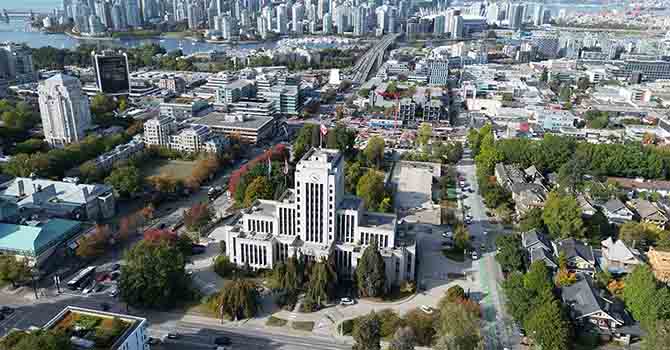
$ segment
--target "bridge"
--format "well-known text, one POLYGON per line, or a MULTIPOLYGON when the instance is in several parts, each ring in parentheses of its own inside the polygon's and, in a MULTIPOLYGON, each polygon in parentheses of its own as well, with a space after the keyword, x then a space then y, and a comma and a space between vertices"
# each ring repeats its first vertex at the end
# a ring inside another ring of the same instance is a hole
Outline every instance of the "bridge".
POLYGON ((371 72, 374 67, 381 67, 384 61, 384 55, 389 46, 402 34, 391 34, 385 36, 363 55, 359 61, 354 66, 352 70, 352 82, 355 84, 361 84, 366 81, 371 72))

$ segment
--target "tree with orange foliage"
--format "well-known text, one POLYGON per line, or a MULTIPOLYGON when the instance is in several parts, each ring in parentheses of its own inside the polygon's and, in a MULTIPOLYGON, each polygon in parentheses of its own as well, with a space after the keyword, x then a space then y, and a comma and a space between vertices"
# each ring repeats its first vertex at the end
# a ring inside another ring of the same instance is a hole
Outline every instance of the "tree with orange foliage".
POLYGON ((150 220, 153 219, 155 211, 155 208, 153 204, 149 203, 148 205, 141 210, 141 214, 146 220, 150 220))
POLYGON ((97 257, 102 255, 107 245, 109 244, 111 236, 107 225, 103 225, 97 224, 93 233, 85 236, 79 240, 76 252, 77 256, 87 259, 97 257))
POLYGON ((185 211, 184 212, 183 217, 185 226, 191 231, 197 231, 197 232, 211 221, 213 215, 212 211, 207 203, 202 202, 193 204, 192 207, 185 211))

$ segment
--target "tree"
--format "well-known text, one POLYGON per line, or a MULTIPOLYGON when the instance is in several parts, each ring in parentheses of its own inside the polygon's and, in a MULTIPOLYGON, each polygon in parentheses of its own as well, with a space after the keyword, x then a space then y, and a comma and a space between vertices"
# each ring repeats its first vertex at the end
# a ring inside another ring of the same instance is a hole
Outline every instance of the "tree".
POLYGON ((301 159, 304 154, 313 147, 318 146, 319 142, 319 127, 314 124, 305 124, 299 131, 293 144, 293 151, 294 159, 301 159))
POLYGON ((382 172, 372 169, 370 169, 359 179, 356 188, 356 193, 363 201, 366 208, 371 211, 376 211, 382 202, 386 193, 384 185, 384 176, 382 172))
POLYGON ((243 206, 248 207, 252 205, 256 199, 272 199, 273 194, 274 192, 269 181, 263 176, 256 177, 247 187, 244 198, 243 206))
POLYGON ((345 193, 356 193, 356 188, 360 178, 364 175, 364 170, 359 161, 353 162, 347 162, 345 169, 345 193))
POLYGON ((177 301, 189 296, 189 280, 185 272, 186 259, 179 247, 164 239, 153 241, 144 239, 125 253, 124 259, 126 263, 122 267, 119 283, 120 294, 122 299, 131 305, 147 308, 165 309, 174 306, 177 301))
POLYGON ((567 85, 562 85, 559 94, 559 99, 562 101, 569 101, 572 96, 572 94, 573 92, 571 87, 567 85))
POLYGON ((499 250, 495 257, 496 261, 500 264, 503 271, 511 272, 516 271, 522 271, 524 264, 524 251, 521 247, 521 238, 517 235, 501 235, 496 238, 496 245, 499 250))
POLYGON ((183 216, 184 223, 188 230, 200 232, 200 230, 208 224, 212 219, 214 215, 213 211, 207 203, 203 202, 193 204, 190 208, 184 211, 183 216))
POLYGON ((141 189, 142 178, 138 169, 134 166, 123 166, 125 167, 115 168, 105 180, 106 183, 114 188, 121 197, 128 198, 139 193, 141 189))
POLYGON ((541 208, 533 207, 523 215, 520 220, 520 229, 523 233, 534 229, 538 229, 540 230, 544 229, 543 212, 541 208))
POLYGON ((519 322, 523 322, 530 311, 532 302, 534 295, 532 291, 526 289, 524 281, 524 275, 520 272, 513 272, 503 281, 502 286, 506 296, 506 308, 515 320, 519 322))
POLYGON ((396 331, 394 335, 392 340, 389 345, 388 350, 414 350, 416 341, 415 336, 413 330, 409 327, 399 327, 396 331))
POLYGON ((454 230, 454 245, 457 249, 461 250, 465 250, 470 246, 469 242, 470 238, 470 235, 467 227, 459 223, 454 230))
POLYGON ((550 299, 538 304, 531 312, 524 325, 536 344, 545 350, 563 350, 569 348, 570 340, 570 333, 569 324, 565 318, 557 300, 550 298, 550 299))
POLYGON ((354 350, 380 350, 381 346, 380 342, 381 338, 380 333, 381 326, 378 317, 373 310, 371 313, 361 318, 355 325, 353 332, 353 338, 355 342, 352 348, 354 350))
POLYGON ((377 242, 374 241, 366 247, 355 271, 358 290, 359 294, 364 297, 379 297, 385 294, 386 288, 386 280, 385 263, 377 247, 377 242))
POLYGON ((544 262, 540 261, 536 261, 531 264, 528 271, 524 276, 524 287, 536 295, 540 295, 544 292, 552 290, 552 285, 550 277, 550 273, 544 262))
POLYGON ((670 319, 666 319, 664 320, 658 320, 654 322, 644 339, 643 345, 643 349, 648 350, 670 350, 670 319))
POLYGON ((477 349, 481 341, 481 337, 479 333, 480 323, 479 314, 472 312, 465 308, 463 304, 459 302, 452 302, 443 304, 440 310, 439 333, 442 337, 452 337, 458 349, 469 350, 473 350, 477 349))
POLYGON ((91 106, 91 112, 95 115, 99 117, 105 114, 112 112, 117 108, 117 104, 112 97, 106 95, 102 93, 99 93, 92 98, 90 108, 91 106))
POLYGON ((466 295, 464 290, 460 285, 456 285, 449 288, 448 289, 445 294, 446 302, 455 302, 466 299, 466 295))
POLYGON ((546 67, 544 67, 541 74, 540 79, 541 82, 546 83, 547 83, 548 79, 548 71, 546 67))
POLYGON ((363 151, 363 153, 369 164, 381 170, 383 164, 385 145, 384 139, 378 136, 374 136, 368 140, 368 143, 363 151))
POLYGON ((239 279, 235 279, 225 288, 223 290, 220 295, 218 305, 221 311, 222 315, 227 315, 235 320, 254 317, 258 311, 259 306, 257 286, 251 280, 239 279))
POLYGON ((358 90, 358 93, 359 97, 363 98, 367 98, 369 97, 370 89, 362 88, 358 90))
POLYGON ((8 255, 0 255, 0 280, 7 282, 11 282, 12 286, 16 287, 17 283, 24 281, 30 277, 30 268, 28 264, 28 260, 24 259, 19 259, 14 256, 8 255))
POLYGON ((319 308, 321 304, 334 298, 337 284, 337 275, 331 261, 322 259, 312 266, 307 293, 307 297, 314 301, 319 308))
POLYGON ((551 236, 556 239, 571 238, 580 238, 584 236, 584 224, 581 215, 581 208, 578 202, 572 195, 562 194, 556 191, 550 192, 546 201, 543 216, 543 220, 551 236))
POLYGON ((110 241, 111 236, 108 226, 98 224, 92 234, 84 236, 83 238, 79 240, 76 250, 77 256, 87 259, 98 257, 104 254, 106 248, 110 241))
POLYGON ((623 291, 623 299, 627 308, 636 320, 640 321, 643 327, 648 328, 657 320, 670 318, 670 293, 667 287, 659 287, 651 269, 646 265, 640 265, 633 270, 624 280, 625 284, 623 291))
POLYGON ((427 146, 432 136, 432 127, 430 123, 422 123, 419 127, 417 134, 416 141, 419 146, 427 146))
POLYGON ((236 270, 236 267, 234 263, 230 262, 228 256, 224 255, 220 255, 216 257, 214 265, 214 270, 220 277, 225 278, 230 278, 236 270))
POLYGON ((63 333, 52 331, 37 330, 39 331, 26 332, 20 331, 13 331, 1 340, 0 341, 0 350, 33 350, 37 349, 44 350, 71 350, 73 347, 69 337, 63 333))

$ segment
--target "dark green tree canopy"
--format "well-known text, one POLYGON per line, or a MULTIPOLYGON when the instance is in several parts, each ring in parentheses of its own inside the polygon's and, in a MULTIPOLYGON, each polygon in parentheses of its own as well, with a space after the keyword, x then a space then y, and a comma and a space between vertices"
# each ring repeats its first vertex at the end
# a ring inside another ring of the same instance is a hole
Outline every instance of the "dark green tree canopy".
POLYGON ((356 269, 356 276, 358 291, 361 296, 366 297, 381 297, 386 291, 386 279, 385 264, 382 256, 377 248, 376 242, 373 242, 366 247, 356 269))

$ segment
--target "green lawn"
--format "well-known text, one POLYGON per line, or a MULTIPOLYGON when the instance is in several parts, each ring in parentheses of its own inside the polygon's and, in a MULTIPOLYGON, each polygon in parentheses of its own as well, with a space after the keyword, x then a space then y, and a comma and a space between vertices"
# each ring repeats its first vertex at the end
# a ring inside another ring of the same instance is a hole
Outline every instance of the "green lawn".
POLYGON ((465 257, 463 253, 464 253, 462 249, 458 249, 452 248, 450 249, 443 249, 442 251, 445 257, 449 259, 457 262, 461 262, 465 261, 465 257))
POLYGON ((280 327, 285 326, 288 322, 287 320, 279 318, 277 318, 273 316, 271 316, 266 322, 266 326, 280 327))
POLYGON ((141 170, 143 175, 147 177, 159 175, 166 175, 178 179, 184 180, 191 175, 195 162, 191 161, 175 160, 156 160, 158 161, 149 162, 142 166, 141 170))
POLYGON ((314 322, 310 321, 296 321, 292 322, 292 328, 298 330, 306 331, 310 332, 313 330, 314 326, 314 322))

